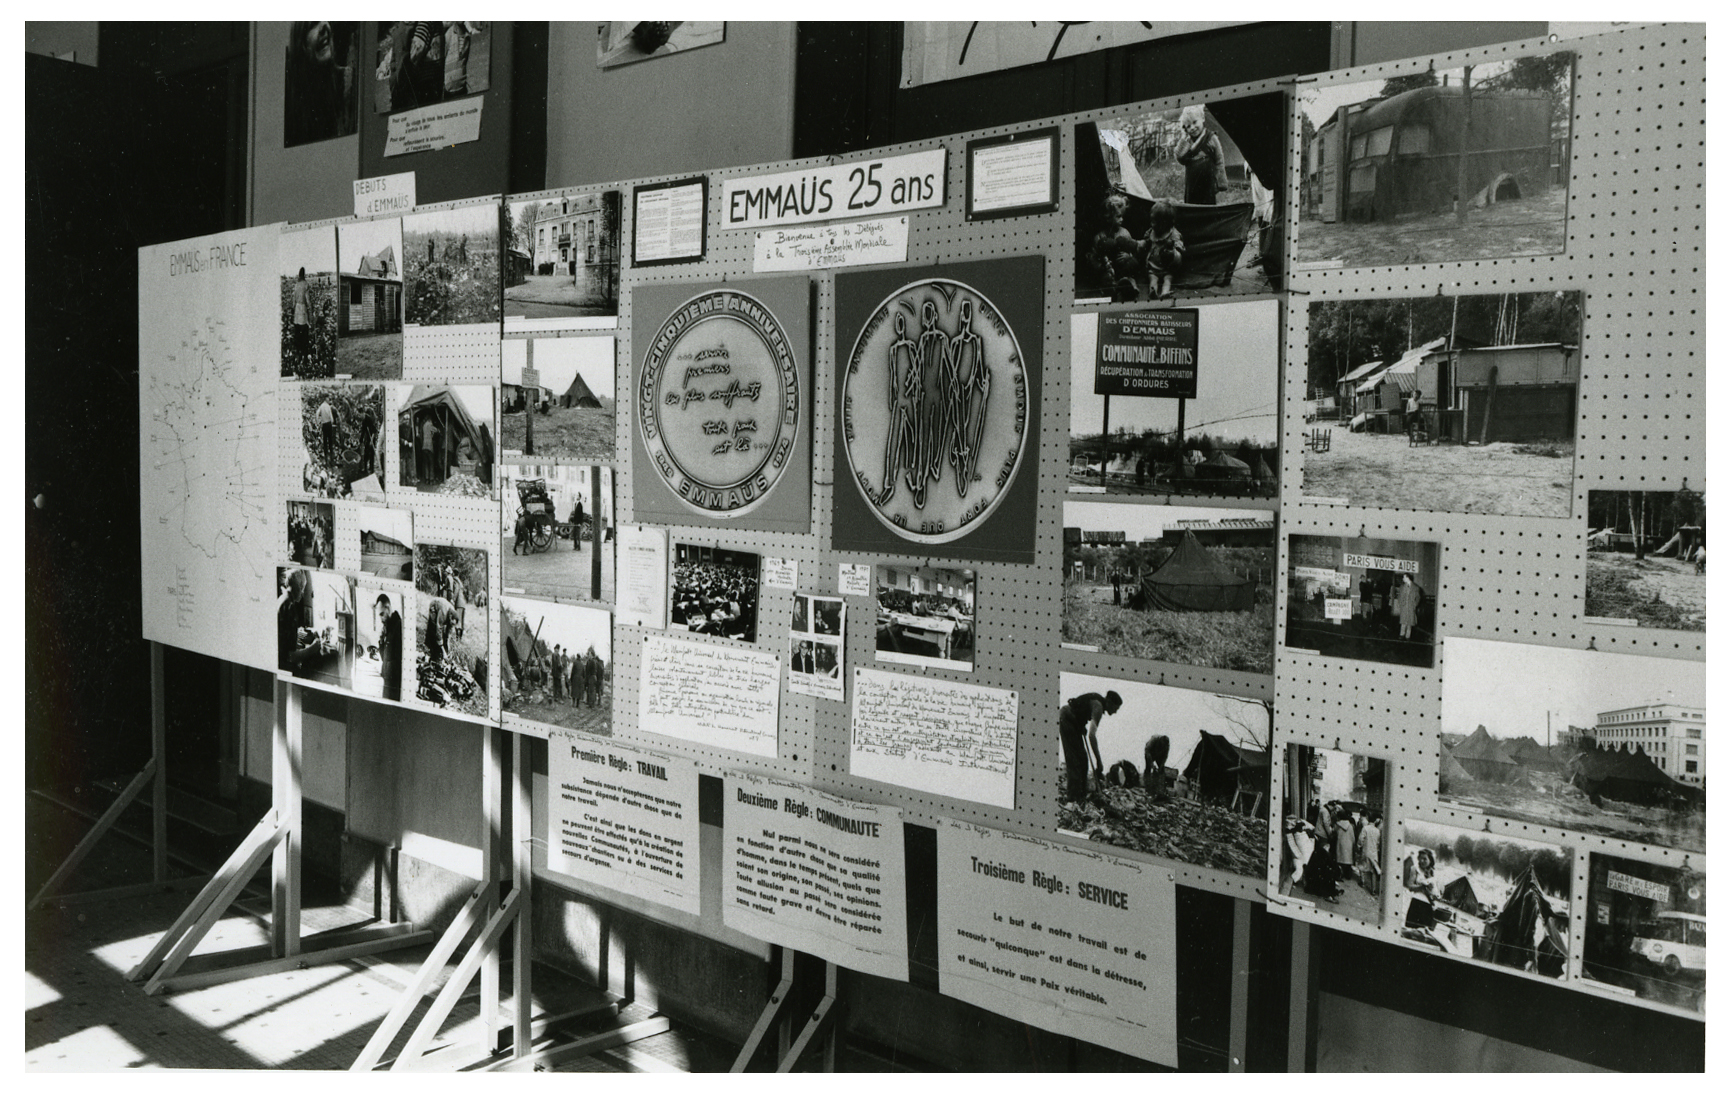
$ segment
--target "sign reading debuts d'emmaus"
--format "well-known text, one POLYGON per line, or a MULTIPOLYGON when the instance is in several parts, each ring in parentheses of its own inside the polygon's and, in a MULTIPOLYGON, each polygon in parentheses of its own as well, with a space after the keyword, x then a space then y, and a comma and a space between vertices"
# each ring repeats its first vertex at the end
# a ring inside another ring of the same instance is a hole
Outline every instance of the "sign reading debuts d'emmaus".
POLYGON ((903 155, 849 163, 814 166, 804 170, 731 179, 724 182, 722 229, 754 228, 865 216, 876 216, 944 205, 946 189, 946 151, 942 148, 903 155))

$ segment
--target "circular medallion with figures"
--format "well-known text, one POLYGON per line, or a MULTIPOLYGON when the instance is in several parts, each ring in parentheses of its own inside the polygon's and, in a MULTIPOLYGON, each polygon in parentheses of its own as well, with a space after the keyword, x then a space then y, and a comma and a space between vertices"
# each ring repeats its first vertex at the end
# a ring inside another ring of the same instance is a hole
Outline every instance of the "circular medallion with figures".
POLYGON ((996 307, 978 290, 954 280, 935 278, 908 284, 882 302, 865 322, 853 348, 842 384, 843 431, 851 476, 879 519, 899 536, 917 543, 946 543, 969 533, 996 510, 1016 475, 1026 447, 1028 427, 1028 376, 1016 335, 996 307))

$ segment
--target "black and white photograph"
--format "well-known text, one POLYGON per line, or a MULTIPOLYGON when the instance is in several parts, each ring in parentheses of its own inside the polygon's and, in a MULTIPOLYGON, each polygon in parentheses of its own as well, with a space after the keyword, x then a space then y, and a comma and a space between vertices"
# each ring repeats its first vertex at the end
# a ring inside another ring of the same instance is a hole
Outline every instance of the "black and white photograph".
POLYGON ((485 91, 490 87, 491 24, 487 22, 398 21, 377 23, 376 67, 372 81, 373 111, 382 115, 431 105, 485 91))
POLYGON ((1278 493, 1280 304, 1272 299, 1217 304, 1196 308, 1195 348, 1163 349, 1154 337, 1120 336, 1126 322, 1140 321, 1142 330, 1159 321, 1164 312, 1078 313, 1071 316, 1070 425, 1067 489, 1072 493, 1144 496, 1193 495, 1272 499, 1278 493), (1178 397, 1157 393, 1170 373, 1183 373, 1194 383, 1192 396, 1178 397), (1114 380, 1115 394, 1096 394, 1104 381, 1114 380))
POLYGON ((398 425, 400 485, 425 493, 481 499, 495 499, 494 388, 478 385, 417 384, 392 386, 391 395, 398 425))
POLYGON ((278 247, 281 302, 281 376, 286 379, 331 379, 336 371, 339 314, 337 239, 333 228, 327 227, 282 232, 278 247))
POLYGON ((609 462, 617 458, 615 386, 615 339, 610 335, 579 337, 512 338, 502 343, 501 440, 504 455, 587 462, 609 462))
POLYGON ((400 581, 413 580, 413 513, 407 509, 372 506, 360 506, 355 513, 355 521, 358 531, 361 570, 376 577, 400 581))
POLYGON ((358 610, 358 638, 355 655, 354 690, 357 695, 393 702, 400 702, 404 656, 404 638, 405 590, 362 579, 356 582, 356 598, 358 610))
POLYGON ((1266 877, 1273 701, 1060 671, 1056 792, 1058 832, 1119 848, 1248 877, 1266 877))
POLYGON ((1280 855, 1277 892, 1290 903, 1299 902, 1373 926, 1381 924, 1387 844, 1388 762, 1380 758, 1290 742, 1284 746, 1280 855))
POLYGON ((725 40, 725 21, 631 21, 600 22, 597 32, 597 66, 601 68, 615 67, 716 44, 725 40))
POLYGON ((485 550, 418 542, 414 561, 416 666, 416 698, 442 709, 483 717, 488 716, 487 667, 490 654, 488 614, 488 559, 485 550))
POLYGON ((354 580, 344 574, 301 567, 279 567, 277 573, 278 603, 278 668, 294 677, 344 689, 352 688, 357 623, 354 580))
POLYGON ((403 251, 402 222, 399 217, 374 220, 341 222, 337 225, 338 247, 338 291, 336 373, 347 378, 371 380, 401 379, 403 372, 403 251))
POLYGON ((501 672, 501 713, 546 726, 555 726, 610 736, 614 662, 611 654, 611 614, 603 609, 550 603, 507 596, 502 599, 501 672))
POLYGON ((1275 515, 1272 511, 1168 505, 1067 501, 1063 505, 1064 537, 1061 638, 1065 648, 1207 668, 1267 674, 1273 672, 1276 572, 1275 515))
POLYGON ((1301 85, 1298 94, 1301 118, 1299 223, 1292 256, 1295 267, 1326 268, 1420 264, 1562 253, 1564 249, 1570 171, 1573 52, 1553 52, 1443 70, 1434 68, 1355 83, 1301 85))
POLYGON ((331 503, 288 500, 286 504, 287 547, 285 556, 296 565, 318 569, 335 569, 335 518, 334 507, 331 503))
POLYGON ((790 670, 796 677, 821 678, 834 682, 838 693, 840 689, 840 639, 817 638, 810 634, 792 634, 789 639, 790 651, 790 670))
POLYGON ((671 627, 753 643, 757 640, 761 555, 715 546, 675 543, 671 595, 671 627))
POLYGON ((407 215, 402 219, 404 323, 414 328, 465 325, 500 325, 502 315, 500 227, 501 206, 491 202, 407 215))
POLYGON ((595 193, 574 193, 508 203, 504 258, 504 329, 537 329, 583 319, 614 320, 618 314, 620 262, 621 195, 617 189, 595 193))
POLYGON ((384 501, 383 475, 384 459, 382 447, 385 393, 382 385, 306 384, 288 387, 289 393, 300 402, 300 450, 292 455, 300 465, 301 491, 315 497, 384 501))
POLYGON ((1440 573, 1440 544, 1433 542, 1373 538, 1294 535, 1290 537, 1287 614, 1283 645, 1298 652, 1424 668, 1434 666, 1440 573))
POLYGON ((1285 117, 1284 98, 1271 94, 1084 123, 1076 126, 1076 297, 1118 303, 1178 298, 1271 293, 1280 288, 1284 216, 1280 194, 1285 117))
POLYGON ((1309 305, 1309 358, 1304 430, 1303 493, 1308 497, 1341 499, 1352 505, 1462 513, 1567 518, 1571 513, 1581 358, 1582 294, 1576 290, 1501 294, 1317 301, 1309 305))
POLYGON ((1485 814, 1620 840, 1703 853, 1706 829, 1705 718, 1706 669, 1703 662, 1453 637, 1445 641, 1438 788, 1439 800, 1485 814))
POLYGON ((502 536, 502 585, 509 592, 547 599, 614 602, 616 545, 614 468, 595 465, 505 463, 499 469, 504 506, 502 536))
POLYGON ((1589 490, 1588 499, 1584 613, 1593 622, 1611 621, 1639 627, 1704 633, 1706 609, 1705 492, 1691 489, 1685 479, 1675 491, 1629 491, 1589 490))
POLYGON ((956 567, 923 567, 878 564, 875 569, 876 621, 876 660, 971 672, 975 661, 975 570, 956 567))
POLYGON ((1582 953, 1582 977, 1615 993, 1704 1013, 1706 912, 1704 863, 1675 866, 1595 852, 1590 854, 1586 922, 1582 953))
POLYGON ((359 85, 366 71, 361 55, 361 23, 355 22, 290 21, 285 51, 283 137, 284 149, 355 134, 357 127, 359 85))
POLYGON ((1401 940, 1443 953, 1556 979, 1565 978, 1569 962, 1569 923, 1573 870, 1571 848, 1496 833, 1410 819, 1403 822, 1401 857, 1396 877, 1401 940))
POLYGON ((842 679, 843 645, 846 624, 846 606, 843 597, 795 593, 789 632, 790 668, 789 687, 795 693, 840 700, 846 696, 842 679))

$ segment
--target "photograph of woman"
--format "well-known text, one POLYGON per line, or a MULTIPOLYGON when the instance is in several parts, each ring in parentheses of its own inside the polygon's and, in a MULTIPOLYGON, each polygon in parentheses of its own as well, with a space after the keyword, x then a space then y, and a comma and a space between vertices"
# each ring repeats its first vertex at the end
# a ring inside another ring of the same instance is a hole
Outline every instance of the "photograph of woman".
POLYGON ((291 22, 286 54, 284 94, 284 147, 290 147, 354 134, 357 126, 355 74, 355 56, 359 42, 359 23, 291 22))

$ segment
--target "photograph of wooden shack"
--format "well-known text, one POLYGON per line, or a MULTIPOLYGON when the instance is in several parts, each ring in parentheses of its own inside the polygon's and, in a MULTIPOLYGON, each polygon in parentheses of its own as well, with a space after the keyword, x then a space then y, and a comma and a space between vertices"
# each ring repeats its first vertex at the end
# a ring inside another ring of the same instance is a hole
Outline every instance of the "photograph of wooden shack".
POLYGON ((1590 857, 1582 972, 1583 979, 1668 1005, 1699 1011, 1705 1008, 1707 903, 1705 863, 1668 864, 1593 852, 1590 857))
POLYGON ((1289 590, 1284 642, 1289 649, 1331 656, 1429 668, 1434 664, 1440 572, 1440 545, 1434 542, 1373 538, 1291 535, 1289 558, 1289 590))
POLYGON ((413 556, 412 514, 409 510, 368 506, 359 508, 356 519, 359 529, 361 570, 379 577, 402 581, 412 580, 413 556))
POLYGON ((489 387, 422 384, 395 388, 398 404, 400 483, 421 491, 481 498, 494 497, 493 389, 489 387))
POLYGON ((1645 627, 1704 632, 1706 613, 1706 495, 1690 488, 1685 478, 1674 491, 1588 491, 1585 615, 1645 627))
POLYGON ((369 379, 396 379, 402 377, 403 282, 402 265, 402 222, 398 217, 383 220, 348 222, 338 224, 338 288, 336 372, 340 375, 369 379))
POLYGON ((618 190, 595 193, 573 193, 513 202, 507 207, 507 248, 504 289, 506 329, 544 329, 572 319, 614 317, 618 312, 621 202, 618 190))

